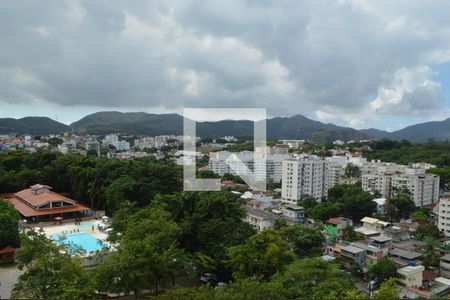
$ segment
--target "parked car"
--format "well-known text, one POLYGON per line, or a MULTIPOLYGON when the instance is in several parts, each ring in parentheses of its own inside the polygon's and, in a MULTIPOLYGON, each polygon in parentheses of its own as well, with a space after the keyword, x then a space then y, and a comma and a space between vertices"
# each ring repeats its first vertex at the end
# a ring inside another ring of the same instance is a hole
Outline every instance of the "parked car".
POLYGON ((205 273, 200 277, 200 281, 205 282, 203 283, 208 283, 215 284, 217 281, 217 276, 211 273, 205 273))

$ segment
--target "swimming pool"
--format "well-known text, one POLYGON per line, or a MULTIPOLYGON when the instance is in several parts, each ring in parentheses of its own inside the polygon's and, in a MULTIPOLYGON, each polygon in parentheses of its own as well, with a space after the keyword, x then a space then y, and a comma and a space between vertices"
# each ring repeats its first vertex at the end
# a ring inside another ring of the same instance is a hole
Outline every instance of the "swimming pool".
POLYGON ((79 233, 70 234, 64 235, 58 235, 56 234, 51 236, 51 239, 57 243, 57 244, 62 245, 60 244, 68 245, 72 244, 80 247, 87 252, 96 251, 108 246, 98 240, 92 235, 84 232, 79 233))
POLYGON ((96 227, 97 223, 95 222, 81 222, 81 224, 75 225, 77 228, 91 228, 93 225, 96 229, 97 225, 96 227))

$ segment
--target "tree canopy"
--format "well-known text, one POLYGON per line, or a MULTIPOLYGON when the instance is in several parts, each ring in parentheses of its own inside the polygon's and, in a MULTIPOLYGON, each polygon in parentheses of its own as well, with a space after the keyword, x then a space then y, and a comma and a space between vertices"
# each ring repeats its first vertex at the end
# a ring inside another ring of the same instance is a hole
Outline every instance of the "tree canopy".
POLYGON ((23 235, 22 246, 16 253, 16 258, 20 268, 26 270, 19 277, 17 282, 14 286, 12 293, 12 298, 25 299, 81 299, 92 298, 96 296, 96 291, 91 276, 91 271, 84 269, 80 266, 81 260, 76 257, 72 257, 62 246, 58 246, 46 238, 45 235, 34 231, 28 231, 26 235, 23 235))
POLYGON ((7 246, 17 247, 16 248, 20 246, 19 223, 20 218, 19 214, 12 204, 7 202, 0 199, 0 250, 7 246))
POLYGON ((294 261, 295 255, 290 249, 288 244, 276 231, 270 230, 265 230, 251 237, 249 242, 246 244, 235 246, 228 249, 229 264, 233 270, 235 278, 242 279, 253 277, 267 279, 277 272, 284 270, 285 266, 294 261))

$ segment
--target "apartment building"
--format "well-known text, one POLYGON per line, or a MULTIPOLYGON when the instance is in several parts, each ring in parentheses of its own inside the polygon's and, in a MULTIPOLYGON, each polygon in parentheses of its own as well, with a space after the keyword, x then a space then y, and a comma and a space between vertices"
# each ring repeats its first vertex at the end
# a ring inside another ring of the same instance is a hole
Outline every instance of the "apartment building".
POLYGON ((281 182, 283 171, 283 161, 293 157, 289 154, 270 154, 265 156, 266 160, 265 165, 255 165, 254 158, 254 152, 248 151, 233 153, 226 151, 219 151, 217 152, 211 152, 209 158, 209 170, 221 176, 226 173, 230 173, 234 175, 250 175, 250 173, 256 172, 255 174, 256 178, 267 179, 276 182, 281 182))
POLYGON ((450 237, 450 198, 448 197, 443 197, 439 200, 438 207, 438 224, 437 224, 439 229, 445 236, 450 237))
POLYGON ((297 159, 291 159, 283 161, 282 196, 282 201, 295 204, 302 196, 307 195, 311 196, 320 201, 323 197, 327 197, 329 185, 327 181, 327 162, 315 156, 304 156, 297 159))
POLYGON ((362 169, 362 188, 367 191, 380 193, 382 197, 390 197, 394 195, 398 192, 406 189, 411 192, 412 199, 418 207, 431 204, 438 202, 439 192, 439 176, 432 174, 427 174, 425 169, 421 168, 414 168, 402 165, 391 163, 383 163, 379 161, 374 161, 363 164, 362 169))

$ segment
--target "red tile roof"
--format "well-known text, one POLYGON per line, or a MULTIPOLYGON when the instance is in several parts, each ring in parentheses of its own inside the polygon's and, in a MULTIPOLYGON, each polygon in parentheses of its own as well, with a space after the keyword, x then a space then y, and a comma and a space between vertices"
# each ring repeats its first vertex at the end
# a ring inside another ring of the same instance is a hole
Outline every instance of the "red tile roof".
POLYGON ((30 217, 47 215, 65 213, 69 212, 86 211, 91 209, 81 204, 77 203, 73 206, 62 207, 49 209, 37 210, 27 205, 17 198, 7 198, 3 199, 14 205, 16 209, 19 213, 25 217, 30 217))
POLYGON ((15 253, 16 251, 16 249, 10 246, 8 246, 4 247, 4 248, 0 250, 0 254, 4 254, 15 253))
POLYGON ((44 188, 52 189, 51 188, 51 187, 46 185, 36 184, 29 187, 33 190, 38 190, 44 188))
POLYGON ((341 220, 337 218, 330 218, 330 219, 326 221, 326 223, 331 224, 337 225, 341 223, 341 220))
POLYGON ((29 205, 34 206, 38 206, 54 201, 59 201, 63 200, 72 203, 75 201, 52 191, 44 192, 37 194, 33 193, 34 189, 30 188, 31 189, 26 189, 16 193, 15 196, 28 203, 29 205))
POLYGON ((37 184, 27 189, 21 191, 14 194, 6 194, 2 195, 5 201, 10 202, 23 217, 30 217, 48 215, 53 215, 62 213, 84 211, 90 210, 90 208, 62 195, 49 190, 51 187, 45 185, 37 184), (38 210, 36 207, 50 202, 59 201, 63 201, 75 204, 70 206, 54 207, 56 208, 38 210), (44 188, 47 189, 39 193, 34 193, 33 191, 39 190, 44 188))

